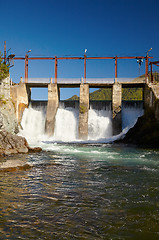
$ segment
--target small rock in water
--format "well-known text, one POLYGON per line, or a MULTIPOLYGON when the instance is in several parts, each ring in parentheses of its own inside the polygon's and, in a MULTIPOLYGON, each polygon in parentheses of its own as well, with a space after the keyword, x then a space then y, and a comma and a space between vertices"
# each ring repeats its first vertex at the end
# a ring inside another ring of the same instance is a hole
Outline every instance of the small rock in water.
POLYGON ((32 167, 33 166, 25 161, 19 160, 8 160, 4 162, 1 162, 0 165, 0 170, 6 170, 10 171, 8 170, 23 169, 28 169, 32 167))
POLYGON ((29 152, 41 152, 42 150, 43 149, 39 147, 35 147, 33 148, 29 147, 29 152))

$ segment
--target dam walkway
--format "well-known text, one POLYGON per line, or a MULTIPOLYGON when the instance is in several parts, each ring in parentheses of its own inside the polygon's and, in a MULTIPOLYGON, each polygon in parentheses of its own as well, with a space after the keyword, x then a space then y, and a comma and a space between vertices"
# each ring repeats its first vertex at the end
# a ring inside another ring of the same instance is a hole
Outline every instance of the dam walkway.
POLYGON ((143 86, 145 83, 145 77, 141 77, 137 78, 85 78, 87 79, 81 78, 56 78, 58 79, 52 78, 28 78, 27 81, 23 78, 20 80, 24 83, 29 87, 42 88, 47 88, 50 83, 54 83, 58 85, 59 88, 79 88, 81 84, 89 84, 89 87, 92 88, 98 88, 112 87, 114 83, 119 83, 125 86, 130 87, 143 87, 143 86))

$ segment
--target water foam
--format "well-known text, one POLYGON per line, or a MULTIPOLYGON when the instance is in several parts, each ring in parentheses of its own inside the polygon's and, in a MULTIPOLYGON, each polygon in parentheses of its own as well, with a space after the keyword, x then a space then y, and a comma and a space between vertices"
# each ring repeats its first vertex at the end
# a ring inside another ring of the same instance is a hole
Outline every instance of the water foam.
POLYGON ((65 142, 74 141, 78 139, 78 112, 76 109, 70 108, 62 109, 64 108, 59 108, 56 115, 55 128, 55 132, 53 138, 54 141, 63 141, 65 142))
POLYGON ((97 140, 103 138, 110 138, 112 135, 112 126, 111 115, 111 111, 103 110, 97 110, 91 109, 89 110, 88 123, 88 139, 91 140, 97 140))
MULTIPOLYGON (((20 131, 20 135, 24 136, 28 140, 29 144, 34 145, 44 142, 75 142, 79 142, 78 137, 78 121, 79 121, 78 117, 79 113, 78 114, 78 109, 72 108, 59 108, 56 115, 55 126, 55 131, 54 136, 50 138, 45 135, 45 116, 46 112, 44 108, 38 109, 40 108, 32 108, 31 106, 27 109, 25 109, 21 123, 23 130, 20 131)), ((107 143, 112 142, 121 137, 128 131, 128 129, 134 125, 137 118, 143 114, 143 110, 141 109, 128 108, 123 111, 122 115, 123 121, 123 130, 120 134, 116 136, 112 136, 112 126, 111 113, 110 109, 108 110, 98 110, 90 109, 88 116, 88 140, 84 143, 107 143)))

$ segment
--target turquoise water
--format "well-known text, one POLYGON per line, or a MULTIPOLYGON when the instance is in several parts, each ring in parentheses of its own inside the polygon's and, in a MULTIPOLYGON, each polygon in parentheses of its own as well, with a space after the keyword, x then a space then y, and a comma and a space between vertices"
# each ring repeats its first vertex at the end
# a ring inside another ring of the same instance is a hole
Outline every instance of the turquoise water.
POLYGON ((57 144, 50 142, 44 142, 43 147, 46 151, 39 153, 20 155, 16 155, 0 159, 0 163, 16 163, 18 159, 17 167, 13 168, 1 168, 0 173, 0 239, 82 239, 159 239, 159 152, 154 150, 139 149, 134 147, 121 145, 101 144, 57 144), (19 168, 18 165, 22 165, 27 163, 30 167, 19 168))

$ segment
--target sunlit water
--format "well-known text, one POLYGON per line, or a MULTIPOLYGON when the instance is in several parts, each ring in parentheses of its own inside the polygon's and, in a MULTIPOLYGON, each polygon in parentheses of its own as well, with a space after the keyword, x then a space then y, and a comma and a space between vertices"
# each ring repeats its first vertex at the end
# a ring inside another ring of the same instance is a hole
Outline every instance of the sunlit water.
POLYGON ((21 155, 10 157, 10 160, 14 161, 19 160, 29 164, 33 167, 27 170, 19 169, 0 171, 0 239, 159 239, 159 154, 157 151, 136 149, 131 147, 101 144, 97 145, 64 145, 48 143, 52 151, 26 155, 21 155))
MULTIPOLYGON (((17 155, 0 159, 0 239, 58 239, 89 239, 93 240, 104 239, 159 239, 159 151, 140 149, 131 146, 102 143, 93 143, 89 141, 86 143, 76 141, 67 143, 55 141, 55 137, 49 140, 44 134, 43 129, 43 115, 38 115, 39 123, 41 130, 32 128, 31 137, 25 129, 22 131, 33 145, 40 145, 44 151, 40 153, 17 155), (32 132, 36 131, 36 137, 32 132)), ((102 113, 95 112, 99 121, 104 117, 102 113)), ((111 132, 107 129, 105 132, 110 140, 111 132)), ((29 120, 34 123, 33 119, 29 120)), ((95 125, 92 129, 96 129, 95 125)))

